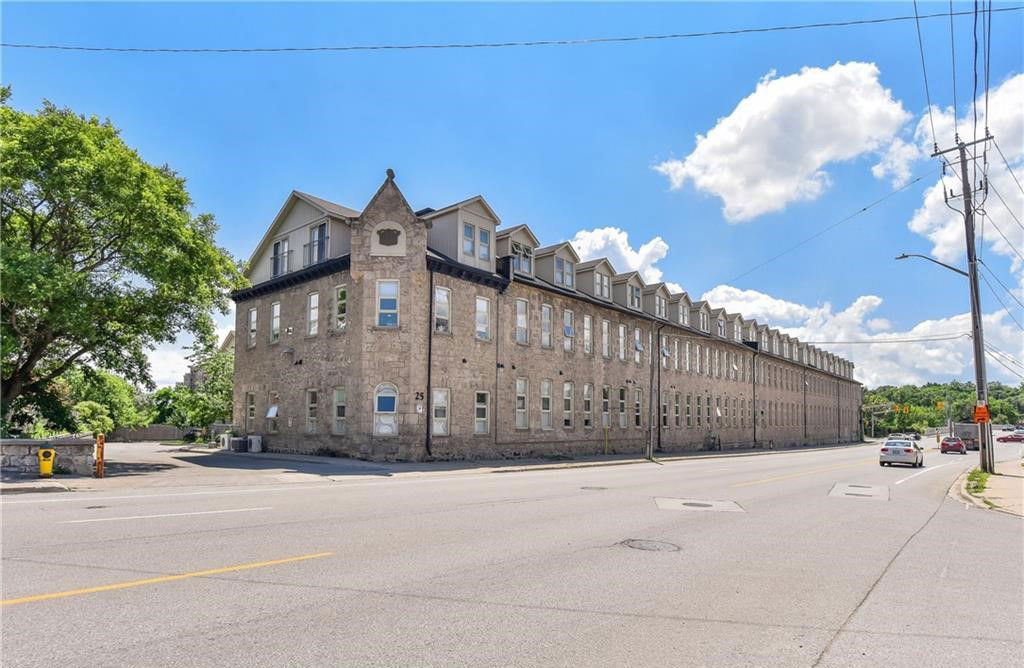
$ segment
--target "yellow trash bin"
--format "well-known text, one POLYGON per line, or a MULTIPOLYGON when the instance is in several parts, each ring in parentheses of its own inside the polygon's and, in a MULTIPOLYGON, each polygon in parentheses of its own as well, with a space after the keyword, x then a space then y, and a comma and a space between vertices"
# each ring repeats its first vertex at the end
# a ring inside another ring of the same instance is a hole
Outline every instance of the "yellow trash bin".
POLYGON ((53 471, 53 466, 55 458, 55 450, 52 448, 40 448, 37 453, 39 464, 39 476, 42 478, 47 478, 52 477, 53 471))

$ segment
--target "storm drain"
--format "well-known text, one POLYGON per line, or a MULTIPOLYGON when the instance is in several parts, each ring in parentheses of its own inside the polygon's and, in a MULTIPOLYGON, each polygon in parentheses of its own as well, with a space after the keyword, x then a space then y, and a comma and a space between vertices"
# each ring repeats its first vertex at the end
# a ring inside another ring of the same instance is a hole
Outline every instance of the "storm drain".
POLYGON ((833 497, 843 497, 866 498, 876 500, 889 501, 889 487, 883 486, 841 483, 836 483, 829 492, 828 496, 833 497))
POLYGON ((680 551, 680 547, 671 543, 660 541, 641 539, 626 539, 619 544, 632 549, 647 551, 675 552, 680 551))
POLYGON ((735 502, 727 500, 713 500, 687 499, 656 497, 654 500, 659 509, 666 510, 680 510, 701 511, 724 512, 738 512, 742 513, 746 511, 735 502))

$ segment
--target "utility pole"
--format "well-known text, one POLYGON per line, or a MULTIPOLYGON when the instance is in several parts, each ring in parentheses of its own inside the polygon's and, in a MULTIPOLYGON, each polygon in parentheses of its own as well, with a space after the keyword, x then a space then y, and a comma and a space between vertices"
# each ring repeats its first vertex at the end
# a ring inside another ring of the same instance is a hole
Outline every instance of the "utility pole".
MULTIPOLYGON (((987 384, 978 278, 978 273, 975 242, 974 214, 972 200, 973 189, 968 176, 966 148, 969 146, 991 140, 991 135, 966 144, 957 137, 957 146, 941 151, 936 150, 931 157, 936 157, 957 150, 959 155, 964 204, 964 212, 966 245, 970 291, 970 299, 977 399, 977 407, 987 407, 987 384)), ((979 451, 980 467, 984 472, 993 473, 994 467, 990 422, 985 422, 979 425, 979 451)))

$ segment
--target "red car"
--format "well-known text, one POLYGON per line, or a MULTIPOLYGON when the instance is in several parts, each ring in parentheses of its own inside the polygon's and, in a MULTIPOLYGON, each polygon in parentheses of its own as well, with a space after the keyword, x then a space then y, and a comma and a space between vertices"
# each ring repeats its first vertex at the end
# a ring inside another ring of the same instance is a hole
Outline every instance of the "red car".
POLYGON ((998 437, 996 440, 999 442, 1024 442, 1024 434, 1018 433, 1014 433, 1007 435, 998 437))
POLYGON ((967 455, 967 447, 963 440, 955 436, 953 437, 947 437, 942 440, 940 444, 940 453, 944 454, 948 452, 956 452, 967 455))

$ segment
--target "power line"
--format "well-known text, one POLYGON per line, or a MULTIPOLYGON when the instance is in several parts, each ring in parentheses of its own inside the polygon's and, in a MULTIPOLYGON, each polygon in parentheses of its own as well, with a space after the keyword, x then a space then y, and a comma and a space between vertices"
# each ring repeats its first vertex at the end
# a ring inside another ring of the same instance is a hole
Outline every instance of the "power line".
POLYGON ((846 222, 880 204, 884 201, 926 178, 933 172, 929 171, 918 176, 902 186, 891 191, 887 194, 799 242, 755 266, 745 272, 730 279, 727 283, 732 283, 761 268, 846 222))
POLYGON ((1000 201, 1004 206, 1006 210, 1010 215, 1012 219, 1016 222, 1016 224, 1024 229, 1024 224, 1022 224, 1019 218, 1015 215, 1010 207, 1003 198, 994 184, 990 183, 988 185, 991 190, 996 194, 1000 201))
POLYGON ((1012 356, 998 348, 989 344, 986 340, 985 347, 994 353, 999 355, 1008 361, 1024 369, 1024 364, 1012 356))
POLYGON ((914 0, 915 21, 922 69, 925 89, 927 106, 933 141, 934 149, 937 153, 938 148, 933 116, 928 79, 919 18, 918 13, 917 0, 914 0))
MULTIPOLYGON (((686 39, 708 37, 764 33, 880 24, 946 17, 947 12, 916 16, 896 16, 871 19, 858 19, 842 21, 696 32, 612 37, 465 43, 379 45, 351 45, 308 47, 209 47, 183 48, 153 47, 96 47, 55 44, 0 43, 0 47, 12 48, 96 52, 167 53, 261 53, 284 52, 335 52, 358 51, 466 49, 554 46, 564 46, 686 39)), ((1021 11, 1024 5, 987 10, 991 12, 1021 11)), ((971 11, 955 12, 951 9, 949 15, 951 21, 953 16, 968 15, 971 11)))
POLYGON ((1021 302, 1013 293, 998 277, 983 261, 979 260, 979 261, 985 269, 1003 288, 1007 293, 1013 299, 1024 308, 1024 302, 1021 302))
POLYGON ((983 273, 978 275, 983 279, 990 290, 1010 318, 1022 331, 1024 331, 1024 327, 1013 315, 1010 309, 1005 304, 996 292, 986 277, 983 273))
POLYGON ((985 350, 987 355, 1010 373, 1024 380, 1024 375, 1014 370, 1008 366, 998 357, 989 351, 985 350))
POLYGON ((959 135, 956 123, 956 117, 958 110, 956 87, 956 64, 954 38, 953 5, 952 0, 949 0, 949 16, 950 36, 951 58, 952 87, 953 101, 953 120, 955 136, 959 142, 959 135))
POLYGON ((1011 176, 1019 189, 1024 193, 1024 189, 1010 165, 1008 160, 1006 159, 999 146, 993 137, 992 141, 1011 176))
POLYGON ((913 343, 930 342, 948 340, 954 340, 962 338, 970 338, 970 333, 963 333, 952 335, 938 335, 930 337, 891 339, 872 339, 841 341, 803 341, 804 344, 823 345, 877 344, 904 343, 913 343))

